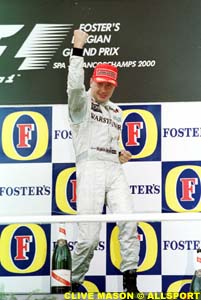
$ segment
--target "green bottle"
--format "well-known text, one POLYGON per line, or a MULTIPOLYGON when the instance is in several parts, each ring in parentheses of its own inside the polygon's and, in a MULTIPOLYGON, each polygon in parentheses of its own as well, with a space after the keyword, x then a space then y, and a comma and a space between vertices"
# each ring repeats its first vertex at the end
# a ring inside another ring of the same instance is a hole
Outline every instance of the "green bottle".
POLYGON ((59 224, 58 229, 58 237, 57 241, 52 257, 52 262, 51 283, 51 293, 54 294, 63 294, 67 292, 71 291, 71 275, 72 263, 71 254, 67 244, 66 231, 64 224, 59 224))
MULTIPOLYGON (((196 257, 195 262, 195 272, 192 279, 190 287, 190 292, 201 292, 201 249, 199 249, 198 248, 196 257)), ((200 294, 198 298, 195 299, 201 299, 201 298, 200 294)))

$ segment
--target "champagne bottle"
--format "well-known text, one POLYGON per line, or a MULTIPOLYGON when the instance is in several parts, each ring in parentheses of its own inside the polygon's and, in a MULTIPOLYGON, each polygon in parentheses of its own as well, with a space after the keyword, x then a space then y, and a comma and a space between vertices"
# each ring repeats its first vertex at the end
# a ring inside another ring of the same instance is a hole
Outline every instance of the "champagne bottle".
MULTIPOLYGON (((194 273, 190 287, 190 291, 193 292, 201 292, 201 249, 198 249, 196 254, 195 263, 195 273, 194 273)), ((201 299, 200 295, 199 298, 195 298, 197 299, 201 299)))
POLYGON ((69 250, 66 237, 66 230, 64 224, 59 224, 58 229, 58 237, 57 241, 52 257, 52 263, 51 284, 51 293, 54 294, 63 294, 67 292, 71 291, 71 273, 72 263, 70 250, 69 250))

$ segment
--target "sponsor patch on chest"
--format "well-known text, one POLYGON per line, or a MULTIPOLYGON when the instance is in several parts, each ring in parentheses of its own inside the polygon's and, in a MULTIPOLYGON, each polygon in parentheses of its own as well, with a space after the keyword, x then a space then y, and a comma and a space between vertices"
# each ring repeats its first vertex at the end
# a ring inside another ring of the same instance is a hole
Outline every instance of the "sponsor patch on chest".
POLYGON ((101 115, 96 114, 92 112, 91 113, 91 119, 98 122, 102 123, 107 124, 112 127, 114 127, 118 130, 122 129, 121 128, 121 124, 119 124, 112 119, 110 118, 104 117, 101 115))

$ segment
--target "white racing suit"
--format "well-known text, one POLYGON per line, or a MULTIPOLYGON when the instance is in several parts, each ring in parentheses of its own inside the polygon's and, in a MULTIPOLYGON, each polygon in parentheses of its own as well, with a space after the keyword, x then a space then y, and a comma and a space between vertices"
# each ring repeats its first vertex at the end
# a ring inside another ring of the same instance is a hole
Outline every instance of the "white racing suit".
MULTIPOLYGON (((90 97, 90 90, 86 93, 84 83, 83 57, 79 56, 71 56, 68 77, 68 99, 69 115, 71 126, 76 157, 77 195, 77 210, 78 214, 101 214, 105 203, 112 213, 124 214, 133 212, 132 202, 127 183, 122 167, 119 161, 119 147, 118 142, 121 131, 121 109, 109 100, 106 105, 97 103, 90 97)), ((89 265, 99 241, 99 235, 101 227, 101 222, 95 222, 83 223, 78 224, 79 228, 78 243, 77 243, 73 254, 72 281, 80 283, 84 282, 84 277, 89 268, 89 265)), ((139 241, 137 237, 137 226, 136 222, 127 222, 118 222, 119 230, 119 238, 122 260, 120 268, 122 272, 129 270, 137 269, 139 258, 139 241)))

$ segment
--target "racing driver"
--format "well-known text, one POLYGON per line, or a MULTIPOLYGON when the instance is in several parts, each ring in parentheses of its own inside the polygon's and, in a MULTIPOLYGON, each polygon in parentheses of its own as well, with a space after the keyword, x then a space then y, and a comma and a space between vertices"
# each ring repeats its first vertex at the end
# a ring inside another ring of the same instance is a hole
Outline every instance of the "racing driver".
MULTIPOLYGON (((78 214, 101 214, 105 203, 112 213, 124 214, 133 212, 132 202, 127 182, 121 165, 131 159, 131 152, 124 150, 120 151, 119 146, 119 140, 121 132, 121 112, 120 108, 109 100, 111 97, 117 85, 117 79, 118 71, 115 66, 108 64, 97 64, 90 80, 90 89, 86 92, 84 84, 83 55, 84 45, 87 40, 88 34, 80 29, 74 30, 74 47, 70 60, 68 76, 68 99, 69 117, 72 131, 76 160, 77 192, 77 199, 76 201, 78 214)), ((137 285, 137 269, 139 258, 139 251, 140 247, 137 235, 137 222, 130 222, 122 221, 117 223, 119 230, 119 238, 122 261, 120 266, 120 270, 123 274, 123 290, 126 292, 138 292, 137 285)), ((89 268, 94 251, 98 244, 101 226, 100 222, 78 223, 79 228, 78 239, 73 255, 72 272, 72 291, 77 292, 89 268)))

